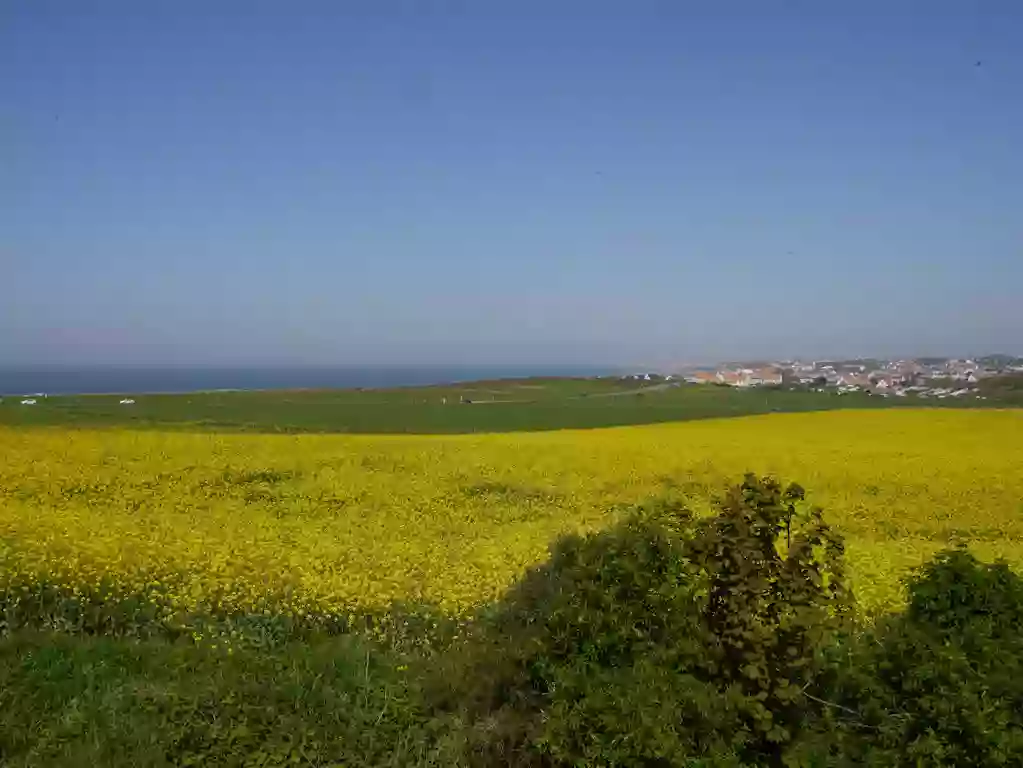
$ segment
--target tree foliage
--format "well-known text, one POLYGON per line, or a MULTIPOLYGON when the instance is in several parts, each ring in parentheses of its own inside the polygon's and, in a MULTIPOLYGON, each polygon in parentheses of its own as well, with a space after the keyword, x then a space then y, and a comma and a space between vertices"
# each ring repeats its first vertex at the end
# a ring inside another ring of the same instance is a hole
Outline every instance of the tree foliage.
POLYGON ((455 650, 456 663, 444 669, 442 687, 473 735, 473 752, 481 764, 656 764, 687 765, 697 759, 720 765, 780 761, 801 723, 822 707, 806 694, 848 612, 841 539, 826 526, 820 510, 806 507, 802 488, 750 475, 723 497, 717 517, 700 522, 679 505, 663 504, 641 509, 615 529, 586 538, 572 537, 560 541, 548 563, 530 573, 467 643, 455 650))
POLYGON ((463 731, 469 764, 531 766, 1020 765, 1023 758, 1023 581, 1003 564, 983 565, 963 550, 944 553, 914 575, 906 611, 869 627, 857 625, 845 574, 843 543, 799 485, 748 475, 720 499, 716 516, 699 521, 677 504, 656 504, 640 510, 612 531, 560 541, 547 564, 529 573, 495 610, 476 624, 476 631, 437 665, 430 701, 463 731))

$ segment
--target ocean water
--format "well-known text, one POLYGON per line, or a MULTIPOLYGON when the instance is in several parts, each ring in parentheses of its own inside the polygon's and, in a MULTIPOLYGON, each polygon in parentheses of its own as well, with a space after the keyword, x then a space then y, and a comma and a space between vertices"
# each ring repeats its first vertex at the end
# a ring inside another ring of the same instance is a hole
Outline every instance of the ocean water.
POLYGON ((0 368, 0 395, 46 394, 167 393, 220 390, 317 389, 373 388, 437 384, 485 379, 537 376, 586 376, 612 373, 609 369, 575 366, 460 366, 285 367, 117 367, 76 368, 66 367, 0 368))

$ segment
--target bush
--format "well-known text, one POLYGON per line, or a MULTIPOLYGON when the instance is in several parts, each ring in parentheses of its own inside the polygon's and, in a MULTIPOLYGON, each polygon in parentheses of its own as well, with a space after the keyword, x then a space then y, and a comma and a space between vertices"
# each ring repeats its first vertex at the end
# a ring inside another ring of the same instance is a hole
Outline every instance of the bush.
POLYGON ((847 613, 840 540, 824 525, 820 511, 803 509, 803 490, 751 475, 722 500, 718 517, 700 524, 678 504, 663 504, 640 510, 615 529, 584 538, 571 537, 558 542, 548 563, 530 573, 490 615, 482 618, 474 635, 442 664, 433 700, 467 729, 470 754, 482 765, 637 765, 729 765, 780 760, 798 727, 822 705, 805 695, 825 657, 824 650, 847 613))
MULTIPOLYGON (((1002 766, 1023 764, 1023 638, 1019 629, 1023 613, 1023 580, 1003 563, 985 566, 963 549, 944 552, 919 570, 908 586, 910 602, 905 613, 881 622, 836 656, 831 694, 835 702, 817 728, 826 739, 828 751, 841 753, 848 764, 907 765, 1002 766)), ((820 754, 826 749, 819 742, 813 750, 820 754)))
POLYGON ((481 764, 544 765, 566 750, 562 742, 573 740, 571 719, 549 724, 548 712, 568 705, 579 685, 596 692, 586 681, 619 669, 628 669, 641 659, 661 656, 667 648, 679 653, 699 649, 697 604, 701 598, 684 543, 692 532, 690 514, 676 505, 664 505, 634 514, 614 530, 586 537, 569 536, 556 543, 549 562, 529 572, 500 604, 480 618, 472 634, 440 659, 428 690, 434 704, 464 724, 471 759, 481 764))
POLYGON ((639 511, 610 532, 561 540, 548 563, 532 572, 441 661, 429 700, 450 714, 448 724, 463 734, 470 764, 523 766, 958 765, 1003 766, 1023 763, 1023 581, 1003 564, 983 565, 962 549, 943 553, 910 580, 908 609, 867 629, 855 627, 844 575, 842 540, 827 527, 820 509, 807 507, 801 487, 749 476, 721 499, 717 516, 699 522, 677 504, 661 504, 639 511))
POLYGON ((694 547, 709 583, 709 599, 703 616, 709 641, 703 666, 705 677, 721 686, 736 686, 743 694, 745 758, 758 762, 778 760, 804 721, 819 709, 818 699, 806 695, 824 664, 826 650, 842 630, 851 608, 844 578, 844 548, 841 538, 829 529, 819 508, 806 508, 803 488, 793 484, 784 489, 776 480, 748 475, 740 486, 730 489, 720 506, 720 514, 704 524, 694 547))
POLYGON ((953 639, 957 643, 971 646, 979 658, 982 645, 989 650, 992 643, 1017 648, 1023 639, 1023 580, 1003 562, 987 565, 981 564, 963 547, 940 553, 935 559, 918 570, 916 579, 909 584, 909 603, 905 619, 921 628, 953 639))

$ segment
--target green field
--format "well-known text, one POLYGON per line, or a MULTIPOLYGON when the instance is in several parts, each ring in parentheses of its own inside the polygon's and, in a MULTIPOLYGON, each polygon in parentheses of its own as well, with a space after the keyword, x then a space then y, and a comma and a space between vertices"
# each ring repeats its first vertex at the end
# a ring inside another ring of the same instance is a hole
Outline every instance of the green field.
POLYGON ((971 407, 1002 404, 1004 399, 993 397, 986 401, 888 398, 858 394, 781 390, 772 388, 740 389, 709 385, 668 384, 614 378, 582 379, 539 378, 516 380, 482 381, 457 385, 371 390, 238 391, 179 394, 134 395, 135 405, 120 405, 121 395, 93 395, 40 398, 35 406, 22 406, 18 397, 5 397, 0 404, 0 425, 19 426, 61 425, 87 427, 112 426, 143 428, 174 428, 260 432, 443 433, 501 432, 618 426, 769 413, 917 405, 971 407))

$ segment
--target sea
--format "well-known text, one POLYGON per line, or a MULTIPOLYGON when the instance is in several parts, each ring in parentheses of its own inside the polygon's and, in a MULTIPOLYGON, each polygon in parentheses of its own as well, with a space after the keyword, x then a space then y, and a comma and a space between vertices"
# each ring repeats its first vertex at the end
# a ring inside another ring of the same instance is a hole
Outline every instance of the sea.
POLYGON ((304 366, 257 367, 163 366, 46 367, 0 368, 0 395, 44 394, 49 395, 179 393, 204 391, 249 390, 382 388, 452 383, 489 379, 520 378, 536 376, 595 376, 616 373, 608 368, 564 365, 532 366, 304 366))

